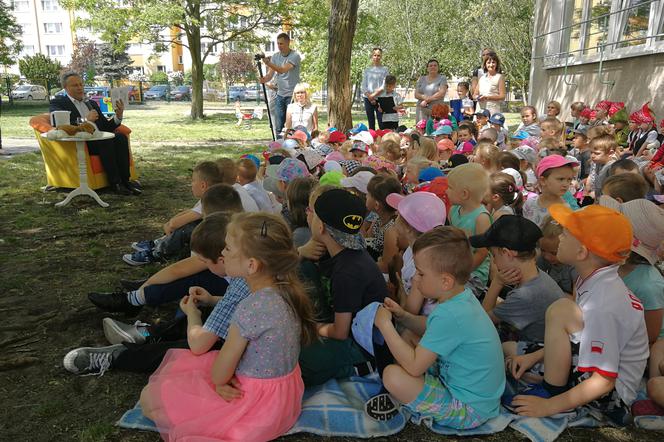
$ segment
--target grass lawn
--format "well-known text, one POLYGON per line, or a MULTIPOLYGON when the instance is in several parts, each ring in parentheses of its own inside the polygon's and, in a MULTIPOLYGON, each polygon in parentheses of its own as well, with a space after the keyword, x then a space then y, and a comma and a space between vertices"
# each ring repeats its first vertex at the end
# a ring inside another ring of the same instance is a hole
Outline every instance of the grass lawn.
MULTIPOLYGON (((106 345, 101 326, 102 317, 110 316, 129 323, 137 319, 150 321, 171 316, 175 307, 144 308, 137 318, 101 313, 88 302, 86 294, 91 291, 109 291, 117 287, 119 278, 139 279, 155 272, 160 266, 130 267, 122 262, 121 255, 128 252, 130 242, 159 236, 161 224, 174 213, 195 204, 189 190, 190 168, 200 160, 239 156, 242 152, 258 152, 264 147, 254 142, 214 143, 220 140, 265 140, 268 134, 265 121, 251 131, 235 129, 232 115, 213 116, 202 122, 190 123, 183 115, 187 105, 171 104, 128 109, 127 124, 133 128, 134 154, 145 192, 141 197, 122 197, 106 193, 100 195, 111 206, 104 210, 87 197, 77 197, 64 209, 53 205, 64 198, 64 193, 39 191, 46 183, 42 160, 39 153, 24 154, 0 161, 0 269, 4 270, 0 283, 0 309, 3 319, 0 329, 0 392, 3 405, 0 409, 0 439, 8 441, 158 441, 158 434, 117 429, 113 424, 138 398, 148 376, 110 371, 102 377, 77 377, 62 369, 62 357, 74 347, 106 345)), ((661 440, 662 434, 633 430, 600 429, 567 431, 562 440, 588 441, 661 440)), ((26 121, 36 110, 21 108, 2 116, 3 136, 33 137, 26 121)), ((421 427, 410 425, 389 441, 431 441, 442 439, 421 427)), ((485 439, 495 441, 518 440, 521 436, 510 430, 485 439)), ((303 435, 284 438, 289 441, 318 441, 319 437, 303 435)))

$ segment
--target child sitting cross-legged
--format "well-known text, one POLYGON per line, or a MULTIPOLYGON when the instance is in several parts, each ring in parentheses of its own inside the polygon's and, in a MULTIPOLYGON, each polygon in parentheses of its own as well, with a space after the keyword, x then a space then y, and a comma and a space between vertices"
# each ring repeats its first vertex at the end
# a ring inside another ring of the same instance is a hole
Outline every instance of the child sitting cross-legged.
POLYGON ((564 298, 557 301, 547 311, 546 318, 544 348, 529 354, 514 357, 507 365, 516 379, 536 363, 544 360, 544 380, 541 385, 533 385, 513 398, 505 398, 505 404, 521 415, 532 417, 550 416, 585 406, 604 415, 615 424, 625 425, 629 416, 629 407, 635 399, 646 365, 648 354, 648 341, 642 303, 626 288, 618 273, 618 266, 629 254, 633 239, 631 225, 625 217, 614 210, 597 205, 587 206, 575 212, 561 204, 550 206, 550 214, 564 229, 560 239, 558 258, 562 263, 574 265, 579 274, 576 290, 576 302, 564 298))
POLYGON ((497 332, 474 295, 465 285, 470 275, 473 259, 469 242, 464 232, 457 228, 440 226, 424 234, 412 245, 417 273, 413 282, 425 297, 434 301, 436 306, 427 318, 406 313, 393 299, 385 299, 384 307, 378 308, 375 319, 375 325, 381 333, 396 362, 385 369, 383 375, 384 386, 392 397, 411 411, 432 419, 437 424, 458 429, 474 428, 499 414, 500 397, 505 387, 505 375, 502 369, 503 357, 497 332), (423 337, 415 347, 401 337, 392 322, 393 313, 400 324, 423 337))
POLYGON ((543 344, 545 332, 545 314, 551 304, 564 296, 563 292, 551 277, 536 267, 536 254, 537 242, 542 236, 540 229, 531 221, 515 215, 503 215, 483 235, 473 236, 469 240, 473 247, 489 249, 495 266, 491 283, 481 305, 495 324, 506 324, 516 331, 517 341, 503 343, 503 350, 506 357, 524 353, 535 346, 543 344), (504 299, 498 297, 505 288, 509 290, 504 299))
MULTIPOLYGON (((203 440, 265 441, 277 438, 293 426, 299 416, 304 388, 298 363, 299 348, 315 340, 316 332, 312 306, 296 273, 298 260, 289 227, 278 215, 259 213, 235 214, 228 226, 223 257, 224 265, 228 276, 245 278, 252 293, 239 303, 232 317, 227 337, 221 350, 197 355, 188 350, 170 350, 141 393, 140 402, 144 415, 153 420, 163 437, 168 440, 198 439, 203 440)), ((189 317, 198 308, 192 297, 184 297, 180 306, 189 317)))
POLYGON ((137 266, 158 262, 173 257, 179 258, 180 254, 189 255, 189 244, 191 233, 202 217, 202 212, 200 199, 207 189, 211 186, 222 182, 222 176, 216 163, 211 161, 204 161, 194 167, 191 180, 191 191, 194 197, 199 200, 192 208, 178 213, 163 225, 164 235, 153 240, 145 240, 132 243, 131 247, 135 250, 131 253, 123 255, 123 261, 130 265, 137 266))

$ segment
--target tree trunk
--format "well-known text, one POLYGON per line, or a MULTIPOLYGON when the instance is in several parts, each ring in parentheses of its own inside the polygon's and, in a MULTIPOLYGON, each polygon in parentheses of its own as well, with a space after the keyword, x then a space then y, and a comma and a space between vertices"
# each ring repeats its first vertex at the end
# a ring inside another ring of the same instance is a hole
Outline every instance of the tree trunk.
POLYGON ((328 26, 328 49, 327 72, 328 96, 328 124, 342 131, 346 131, 352 127, 352 95, 350 79, 351 69, 351 54, 356 25, 359 0, 332 0, 330 16, 328 26))
MULTIPOLYGON (((192 119, 195 120, 204 118, 203 111, 203 83, 204 79, 203 60, 201 52, 201 32, 200 25, 196 25, 200 20, 192 20, 193 25, 189 26, 186 30, 188 41, 188 47, 192 62, 192 83, 191 106, 190 114, 192 119)), ((200 19, 200 3, 194 7, 193 16, 197 16, 200 19)))

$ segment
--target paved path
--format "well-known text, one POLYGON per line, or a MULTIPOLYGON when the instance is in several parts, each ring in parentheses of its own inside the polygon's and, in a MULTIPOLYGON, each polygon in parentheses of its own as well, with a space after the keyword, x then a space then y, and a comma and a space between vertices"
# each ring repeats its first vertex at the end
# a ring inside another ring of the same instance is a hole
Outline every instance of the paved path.
POLYGON ((7 159, 15 155, 32 152, 39 152, 39 146, 37 140, 34 138, 2 138, 2 149, 0 149, 0 160, 7 159))

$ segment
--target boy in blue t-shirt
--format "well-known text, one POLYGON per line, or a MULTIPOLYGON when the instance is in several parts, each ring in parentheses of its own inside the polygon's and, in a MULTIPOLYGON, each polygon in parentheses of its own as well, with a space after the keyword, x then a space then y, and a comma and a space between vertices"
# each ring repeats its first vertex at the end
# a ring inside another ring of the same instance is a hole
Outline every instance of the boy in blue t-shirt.
POLYGON ((381 380, 391 396, 411 411, 433 419, 437 424, 459 429, 474 428, 499 414, 499 402, 505 386, 502 349, 496 329, 471 291, 465 288, 472 268, 472 255, 470 245, 464 231, 453 227, 438 227, 420 236, 413 246, 414 259, 417 272, 413 282, 425 297, 437 301, 437 306, 427 318, 406 313, 391 299, 385 298, 385 308, 378 308, 375 322, 397 363, 386 367, 381 380), (392 323, 392 311, 402 326, 424 335, 415 348, 400 336, 392 323))

